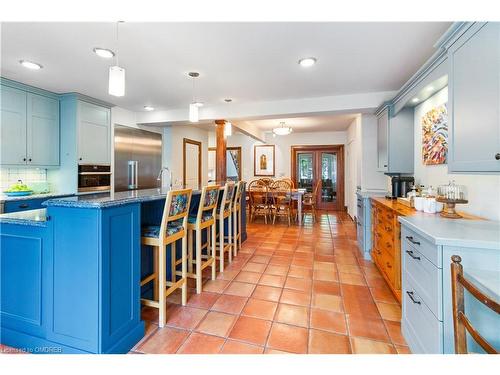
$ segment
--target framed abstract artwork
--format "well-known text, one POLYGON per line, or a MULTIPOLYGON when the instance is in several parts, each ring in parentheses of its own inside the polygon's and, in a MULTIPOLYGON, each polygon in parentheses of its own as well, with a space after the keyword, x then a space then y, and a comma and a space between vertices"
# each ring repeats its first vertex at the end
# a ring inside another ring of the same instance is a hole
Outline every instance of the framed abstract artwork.
POLYGON ((424 165, 433 165, 446 164, 447 160, 448 146, 448 117, 446 103, 433 108, 424 115, 421 120, 422 130, 422 156, 424 165))
POLYGON ((275 145, 254 145, 254 176, 260 176, 275 177, 275 145))

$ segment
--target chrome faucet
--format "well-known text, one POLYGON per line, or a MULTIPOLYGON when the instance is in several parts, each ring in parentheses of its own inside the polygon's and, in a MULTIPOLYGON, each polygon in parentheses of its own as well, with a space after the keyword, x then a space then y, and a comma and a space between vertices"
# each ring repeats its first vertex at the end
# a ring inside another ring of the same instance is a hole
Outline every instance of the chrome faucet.
POLYGON ((157 180, 158 181, 160 181, 160 187, 161 189, 161 185, 162 177, 163 173, 165 170, 169 172, 169 188, 172 189, 172 182, 173 178, 172 171, 167 167, 162 167, 158 175, 157 180))

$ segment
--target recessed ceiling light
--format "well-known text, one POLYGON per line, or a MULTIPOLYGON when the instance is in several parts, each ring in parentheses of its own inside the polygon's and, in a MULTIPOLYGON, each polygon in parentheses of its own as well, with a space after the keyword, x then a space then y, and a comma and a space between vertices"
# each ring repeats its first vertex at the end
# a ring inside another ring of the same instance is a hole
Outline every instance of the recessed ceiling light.
POLYGON ((155 108, 151 106, 147 105, 145 105, 144 108, 144 110, 149 111, 153 111, 155 108))
POLYGON ((223 100, 227 103, 233 102, 232 101, 232 99, 231 98, 227 98, 223 100))
POLYGON ((100 57, 108 59, 114 57, 115 55, 116 54, 112 51, 108 49, 100 48, 97 47, 93 49, 93 52, 97 54, 100 57))
POLYGON ((419 102, 419 98, 414 98, 413 97, 412 102, 416 103, 419 102))
POLYGON ((317 61, 317 59, 313 57, 307 57, 309 58, 304 58, 299 60, 298 63, 303 67, 309 67, 314 65, 317 61))
POLYGON ((25 60, 20 60, 19 63, 26 68, 33 70, 38 70, 42 68, 43 66, 40 64, 33 62, 25 60))
POLYGON ((192 102, 194 103, 191 103, 197 107, 203 107, 204 103, 202 102, 192 102))

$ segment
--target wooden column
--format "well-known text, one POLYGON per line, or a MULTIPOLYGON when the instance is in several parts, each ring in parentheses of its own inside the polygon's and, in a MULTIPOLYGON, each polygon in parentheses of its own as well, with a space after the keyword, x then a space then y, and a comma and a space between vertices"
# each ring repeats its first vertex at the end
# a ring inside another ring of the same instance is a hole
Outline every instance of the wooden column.
POLYGON ((224 135, 225 120, 215 120, 216 128, 216 180, 218 184, 224 184, 227 178, 226 159, 226 139, 224 135))

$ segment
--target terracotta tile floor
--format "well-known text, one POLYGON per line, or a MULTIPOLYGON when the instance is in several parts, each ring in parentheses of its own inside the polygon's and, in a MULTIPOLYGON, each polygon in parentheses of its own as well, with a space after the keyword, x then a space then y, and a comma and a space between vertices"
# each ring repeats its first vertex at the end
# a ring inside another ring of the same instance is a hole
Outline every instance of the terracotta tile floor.
MULTIPOLYGON (((189 280, 189 298, 187 307, 180 306, 180 293, 173 293, 167 300, 167 326, 160 330, 157 324, 158 310, 145 307, 142 311, 142 318, 146 323, 146 336, 132 349, 131 353, 176 353, 271 354, 308 353, 312 354, 359 353, 406 354, 410 352, 401 333, 401 309, 376 268, 371 262, 361 259, 356 243, 356 227, 346 213, 324 213, 319 214, 319 221, 313 224, 309 216, 302 227, 278 223, 274 226, 261 223, 250 223, 247 228, 248 238, 239 254, 216 280, 210 280, 210 269, 205 275, 203 293, 196 295, 194 280, 189 280)), ((0 345, 0 351, 9 352, 11 348, 0 345)))
POLYGON ((400 328, 401 312, 400 308, 379 272, 371 262, 361 259, 356 244, 356 229, 352 220, 344 213, 321 212, 317 223, 312 223, 309 216, 302 227, 278 223, 273 226, 257 221, 248 225, 248 238, 239 254, 215 281, 210 280, 209 269, 206 275, 202 295, 195 295, 193 279, 189 281, 190 290, 188 306, 181 307, 179 295, 175 294, 168 298, 167 326, 160 330, 157 325, 157 314, 154 309, 144 308, 141 316, 148 323, 147 335, 132 349, 133 353, 221 353, 225 354, 342 353, 409 353, 400 328))

